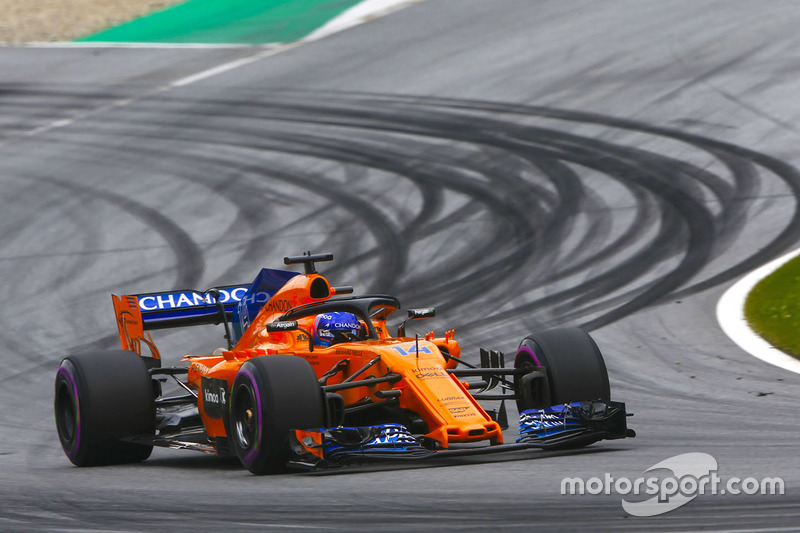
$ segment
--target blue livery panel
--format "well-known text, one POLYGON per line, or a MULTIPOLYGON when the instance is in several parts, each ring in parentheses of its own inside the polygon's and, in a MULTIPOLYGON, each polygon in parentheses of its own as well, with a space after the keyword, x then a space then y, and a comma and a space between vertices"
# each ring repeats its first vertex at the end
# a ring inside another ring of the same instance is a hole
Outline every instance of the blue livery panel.
POLYGON ((300 274, 296 272, 263 268, 254 281, 241 296, 232 314, 233 336, 232 341, 235 343, 247 329, 258 313, 274 294, 292 278, 300 274))
POLYGON ((231 320, 233 327, 234 343, 249 325, 264 304, 290 279, 299 273, 265 268, 261 270, 252 284, 216 287, 204 292, 192 290, 183 290, 132 295, 136 297, 142 318, 144 330, 149 330, 196 325, 221 323, 219 305, 224 309, 226 319, 231 320))

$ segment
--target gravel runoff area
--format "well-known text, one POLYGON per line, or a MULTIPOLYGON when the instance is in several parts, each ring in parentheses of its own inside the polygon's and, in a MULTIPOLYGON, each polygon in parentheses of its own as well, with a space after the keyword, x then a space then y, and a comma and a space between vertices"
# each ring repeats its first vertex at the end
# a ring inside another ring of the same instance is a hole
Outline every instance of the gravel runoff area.
POLYGON ((186 0, 0 0, 0 43, 19 44, 29 42, 47 42, 70 41, 131 20, 151 12, 186 0))

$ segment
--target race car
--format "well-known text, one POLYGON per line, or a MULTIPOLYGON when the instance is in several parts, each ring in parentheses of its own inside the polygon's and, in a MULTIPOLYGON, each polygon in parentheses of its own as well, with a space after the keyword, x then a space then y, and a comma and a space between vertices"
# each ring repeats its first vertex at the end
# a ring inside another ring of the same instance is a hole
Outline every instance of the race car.
POLYGON ((511 366, 506 367, 504 352, 480 349, 480 366, 464 359, 453 331, 410 336, 406 332, 409 322, 434 317, 434 308, 410 308, 393 335, 387 322, 401 306, 395 297, 383 294, 353 296, 352 286, 333 286, 317 270, 317 263, 333 260, 333 254, 307 254, 284 258, 285 265, 303 265, 304 272, 263 268, 251 284, 223 286, 200 292, 191 290, 112 296, 122 349, 72 354, 64 358, 56 374, 54 403, 57 432, 65 454, 77 466, 145 461, 157 446, 236 456, 252 474, 280 473, 288 469, 330 467, 370 460, 423 459, 436 456, 492 453, 527 448, 567 448, 585 446, 601 440, 633 437, 624 403, 611 401, 607 370, 600 351, 588 333, 576 328, 553 329, 523 337, 511 366), (179 366, 165 366, 149 331, 205 324, 222 325, 227 346, 201 354, 184 355, 179 366), (520 415, 516 442, 504 443, 504 432, 509 427, 505 401, 515 401, 520 415), (181 392, 164 393, 168 381, 181 392))

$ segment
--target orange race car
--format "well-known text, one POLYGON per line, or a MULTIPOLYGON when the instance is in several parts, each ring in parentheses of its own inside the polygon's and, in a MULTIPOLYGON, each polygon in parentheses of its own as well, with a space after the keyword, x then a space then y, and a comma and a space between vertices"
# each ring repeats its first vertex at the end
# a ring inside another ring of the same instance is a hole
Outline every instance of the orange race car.
POLYGON ((285 257, 285 264, 303 264, 305 273, 263 268, 252 284, 218 287, 205 291, 170 291, 113 298, 122 349, 67 355, 58 370, 55 385, 55 416, 60 441, 69 460, 78 466, 143 461, 155 445, 223 454, 235 454, 249 471, 258 474, 282 471, 288 466, 312 468, 373 459, 417 459, 442 455, 484 453, 525 448, 561 448, 583 446, 601 440, 635 436, 627 427, 624 403, 610 401, 609 381, 602 355, 588 333, 576 328, 553 329, 523 338, 511 367, 506 368, 503 352, 480 350, 480 367, 463 360, 453 332, 410 337, 405 332, 408 321, 433 317, 434 309, 410 309, 393 337, 386 322, 401 306, 396 298, 386 295, 350 296, 352 287, 334 287, 316 271, 316 262, 333 260, 332 254, 285 257), (149 330, 201 324, 223 324, 228 347, 203 355, 185 355, 182 366, 164 367, 149 330), (508 428, 505 400, 515 400, 520 414, 518 438, 514 444, 504 444, 503 431, 508 428), (179 393, 164 394, 165 382, 173 382, 179 393), (480 405, 483 400, 498 407, 491 410, 480 405))

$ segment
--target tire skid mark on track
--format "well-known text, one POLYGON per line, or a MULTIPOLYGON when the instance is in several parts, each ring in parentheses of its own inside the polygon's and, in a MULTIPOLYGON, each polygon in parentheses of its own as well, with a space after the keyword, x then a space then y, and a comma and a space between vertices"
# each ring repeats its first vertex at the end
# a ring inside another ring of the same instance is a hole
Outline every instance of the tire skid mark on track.
MULTIPOLYGON (((40 238, 48 240, 48 244, 69 235, 80 241, 72 245, 76 250, 98 250, 102 239, 102 228, 93 223, 92 209, 88 207, 93 198, 84 194, 68 184, 43 181, 50 187, 55 187, 54 195, 36 199, 42 203, 39 210, 31 210, 28 203, 29 213, 25 214, 24 223, 34 225, 34 221, 47 227, 53 228, 50 235, 46 235, 40 238), (67 194, 57 194, 58 190, 63 191, 67 194)), ((69 261, 64 262, 56 274, 49 278, 31 276, 32 283, 28 290, 33 291, 35 295, 44 297, 55 292, 62 286, 71 282, 83 273, 96 261, 95 254, 64 252, 69 261)), ((40 187, 42 182, 36 179, 34 184, 23 177, 18 180, 27 183, 33 188, 40 187)), ((36 271, 35 266, 27 272, 36 271)), ((34 199, 39 195, 33 194, 34 199)), ((0 243, 0 249, 4 244, 0 243)))
MULTIPOLYGON (((241 144, 234 153, 218 153, 213 156, 194 154, 189 162, 178 161, 173 165, 159 166, 159 170, 167 170, 179 179, 200 184, 234 204, 238 210, 237 220, 246 220, 254 230, 268 233, 270 220, 264 213, 268 214, 271 191, 262 184, 271 179, 306 189, 298 203, 302 203, 302 198, 319 194, 328 199, 328 208, 345 206, 348 216, 335 223, 345 224, 353 220, 349 215, 353 213, 364 220, 365 231, 372 231, 380 245, 375 249, 383 249, 387 255, 382 260, 386 279, 379 281, 378 285, 389 282, 398 277, 396 270, 403 265, 398 259, 403 246, 389 222, 364 199, 348 195, 345 187, 320 188, 313 173, 295 173, 272 166, 266 171, 254 147, 241 144), (230 173, 230 167, 234 167, 236 175, 248 177, 248 181, 229 181, 221 188, 219 177, 230 173)), ((249 235, 242 259, 259 263, 263 261, 264 243, 258 239, 258 235, 249 235)), ((153 156, 153 151, 130 148, 127 155, 121 156, 120 160, 127 159, 134 161, 153 156)), ((232 269, 227 270, 216 283, 230 283, 230 277, 237 269, 235 264, 232 269)), ((197 140, 193 141, 186 146, 198 147, 197 140)), ((153 137, 153 142, 158 143, 163 138, 153 137)), ((92 145, 98 150, 102 150, 102 145, 92 145)), ((79 143, 75 146, 91 146, 84 143, 79 143)), ((172 141, 181 142, 175 138, 170 137, 172 141)), ((340 244, 345 247, 346 240, 340 244)), ((238 225, 236 220, 231 226, 238 225)), ((204 246, 213 246, 213 242, 204 246)), ((247 277, 253 272, 246 272, 247 277)))
MULTIPOLYGON (((204 261, 201 251, 187 233, 177 224, 156 210, 129 198, 92 186, 81 185, 74 181, 47 176, 17 175, 14 179, 38 184, 40 191, 47 190, 48 194, 40 195, 46 202, 57 199, 51 212, 61 224, 72 222, 75 231, 69 232, 72 240, 65 245, 75 249, 67 258, 57 276, 45 279, 36 279, 32 286, 26 288, 26 294, 29 298, 38 294, 58 309, 63 308, 68 311, 58 313, 59 318, 47 330, 59 334, 65 331, 81 331, 85 326, 85 317, 73 309, 74 294, 70 297, 58 292, 68 286, 97 263, 97 251, 100 233, 106 229, 96 223, 87 204, 94 201, 106 203, 122 213, 126 213, 143 223, 164 239, 175 255, 175 263, 171 271, 177 275, 175 282, 177 287, 194 286, 202 274, 204 261), (63 198, 77 199, 73 214, 65 214, 72 204, 63 202, 63 198)), ((24 376, 44 364, 52 364, 54 353, 44 353, 30 345, 23 350, 15 350, 27 363, 36 362, 37 366, 2 378, 1 383, 17 376, 24 376)), ((103 299, 107 298, 107 289, 80 290, 80 297, 84 298, 96 292, 102 292, 103 299)), ((116 335, 108 335, 96 341, 88 341, 89 346, 98 343, 108 345, 108 338, 117 339, 116 335)), ((46 217, 39 216, 40 222, 46 217)))
MULTIPOLYGON (((613 123, 613 118, 612 121, 613 123)), ((328 122, 330 122, 329 120, 328 122)))
MULTIPOLYGON (((730 144, 676 130, 596 114, 494 102, 347 93, 307 93, 275 90, 257 94, 244 91, 228 100, 199 97, 178 100, 175 94, 162 94, 113 111, 113 121, 91 117, 51 136, 51 142, 69 143, 76 152, 97 150, 82 135, 99 129, 113 136, 136 137, 136 146, 107 165, 124 164, 126 158, 142 159, 142 173, 154 168, 202 186, 234 206, 237 214, 226 226, 242 243, 239 259, 213 278, 220 283, 226 275, 243 275, 277 244, 271 211, 283 205, 304 205, 294 215, 307 227, 320 228, 323 234, 301 237, 302 247, 336 247, 340 260, 327 271, 332 276, 348 272, 364 259, 370 264, 369 289, 396 292, 403 301, 437 304, 461 329, 482 324, 483 336, 496 337, 508 320, 518 320, 531 330, 567 322, 593 330, 652 304, 691 294, 725 282, 796 243, 800 222, 795 199, 793 217, 760 249, 728 266, 707 270, 744 228, 764 179, 783 183, 792 197, 800 197, 800 172, 775 158, 730 144), (654 139, 667 139, 719 163, 714 169, 669 153, 656 153, 572 131, 582 124, 654 139), (601 197, 591 184, 597 180, 617 182, 621 197, 601 197), (432 247, 429 240, 453 230, 460 238, 432 247), (488 315, 476 321, 464 306, 482 306, 488 315), (188 124, 201 115, 204 129, 188 124)), ((227 241, 223 237, 185 251, 173 236, 170 241, 179 257, 200 257, 227 241)), ((201 278, 202 269, 180 274, 184 283, 201 278)))
POLYGON ((92 197, 119 208, 144 223, 158 233, 169 245, 175 254, 176 287, 190 287, 195 285, 202 275, 204 266, 204 259, 201 250, 189 234, 179 225, 155 209, 133 200, 127 197, 97 188, 82 186, 72 182, 41 176, 32 179, 41 183, 46 183, 65 188, 80 196, 92 197))
MULTIPOLYGON (((460 108, 474 104, 484 111, 510 111, 516 109, 523 109, 538 116, 574 122, 582 122, 629 130, 677 140, 700 148, 712 154, 722 152, 740 160, 763 168, 779 177, 789 189, 792 197, 800 199, 800 171, 779 159, 739 146, 709 138, 680 131, 625 119, 609 117, 593 113, 498 103, 448 100, 438 98, 434 100, 448 106, 460 108)), ((746 261, 739 263, 708 280, 704 284, 691 287, 687 290, 701 290, 730 280, 760 264, 768 257, 773 257, 797 242, 797 234, 800 227, 800 210, 795 209, 793 217, 778 237, 772 240, 756 254, 751 255, 746 261)), ((742 176, 736 173, 737 189, 736 200, 741 201, 752 200, 752 194, 758 187, 744 185, 741 180, 742 176)), ((745 180, 746 183, 753 184, 752 180, 745 180)))
MULTIPOLYGON (((482 198, 486 195, 494 195, 493 190, 483 185, 478 185, 479 189, 475 189, 475 185, 469 185, 467 192, 478 198, 482 198)), ((277 146, 275 150, 289 151, 296 154, 301 154, 305 155, 314 154, 314 152, 301 151, 284 146, 277 146)), ((452 177, 453 183, 460 183, 463 177, 462 173, 456 172, 452 177)), ((496 210, 502 213, 503 209, 502 202, 498 200, 496 210)), ((380 162, 373 158, 370 163, 374 166, 381 167, 380 162)), ((295 140, 300 142, 307 143, 309 142, 307 138, 297 137, 295 140)), ((502 242, 498 239, 502 236, 502 232, 495 238, 490 241, 496 243, 502 242)), ((414 176, 413 168, 411 168, 405 177, 414 176)), ((252 140, 248 140, 249 147, 255 148, 260 145, 253 145, 252 140)), ((477 255, 485 254, 486 249, 480 250, 476 250, 477 255)), ((402 160, 403 154, 401 153, 396 156, 397 160, 402 160)), ((389 170, 396 170, 397 163, 394 163, 395 168, 385 167, 389 170)), ((365 150, 364 156, 369 156, 369 150, 365 150)), ((429 175, 428 178, 436 179, 436 176, 429 175)), ((180 131, 175 133, 180 136, 180 131)), ((263 143, 259 146, 263 149, 263 143)), ((339 158, 343 157, 340 153, 339 158)), ((513 223, 510 227, 514 228, 513 223)), ((441 180, 441 175, 438 179, 441 180)))

